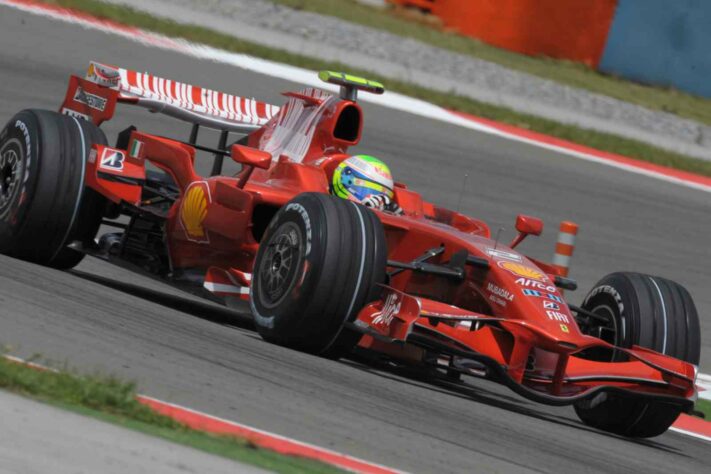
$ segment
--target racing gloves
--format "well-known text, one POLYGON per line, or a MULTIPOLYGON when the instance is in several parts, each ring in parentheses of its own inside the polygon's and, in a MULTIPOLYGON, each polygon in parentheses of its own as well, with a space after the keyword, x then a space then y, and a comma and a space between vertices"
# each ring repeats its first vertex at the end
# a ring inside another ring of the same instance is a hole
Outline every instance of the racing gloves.
POLYGON ((403 211, 401 207, 389 197, 386 195, 370 195, 362 201, 362 204, 368 207, 378 210, 391 213, 397 215, 402 215, 403 211))

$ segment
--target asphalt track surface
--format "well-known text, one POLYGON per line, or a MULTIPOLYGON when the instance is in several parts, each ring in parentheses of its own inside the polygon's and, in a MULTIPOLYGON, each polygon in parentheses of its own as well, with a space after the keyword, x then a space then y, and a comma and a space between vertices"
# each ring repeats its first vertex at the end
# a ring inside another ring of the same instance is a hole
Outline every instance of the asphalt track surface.
MULTIPOLYGON (((479 380, 465 389, 430 383, 396 370, 373 368, 356 361, 332 362, 267 344, 250 329, 249 319, 188 297, 172 289, 89 258, 73 272, 60 272, 0 256, 0 341, 24 357, 37 352, 83 370, 99 369, 136 380, 143 393, 404 470, 425 472, 703 472, 711 462, 709 444, 671 432, 648 441, 628 440, 589 429, 579 422, 571 408, 552 408, 529 402, 495 384, 479 380)), ((577 303, 596 280, 612 270, 635 270, 675 279, 689 288, 702 315, 703 369, 711 371, 711 302, 708 240, 711 205, 708 194, 414 116, 366 105, 365 140, 357 150, 381 156, 392 165, 396 178, 421 191, 426 199, 457 208, 463 173, 470 174, 460 209, 488 221, 493 228, 505 227, 502 240, 510 239, 517 212, 542 216, 549 226, 543 237, 522 244, 532 256, 550 258, 558 220, 571 219, 582 224, 571 275, 579 279, 582 289, 570 297, 577 303)), ((91 58, 183 81, 280 103, 278 92, 296 87, 286 82, 152 48, 140 47, 129 41, 0 7, 0 115, 3 121, 24 107, 57 108, 64 94, 69 74, 82 72, 91 58)), ((111 141, 119 129, 132 123, 159 134, 186 136, 189 126, 139 110, 124 109, 105 128, 111 141)))
POLYGON ((57 474, 96 473, 107 474, 173 474, 177 472, 184 474, 268 474, 268 471, 156 437, 149 434, 141 433, 97 419, 0 390, 0 415, 3 421, 3 429, 0 433, 0 474, 52 473, 57 474), (32 457, 26 454, 28 445, 33 447, 32 457))

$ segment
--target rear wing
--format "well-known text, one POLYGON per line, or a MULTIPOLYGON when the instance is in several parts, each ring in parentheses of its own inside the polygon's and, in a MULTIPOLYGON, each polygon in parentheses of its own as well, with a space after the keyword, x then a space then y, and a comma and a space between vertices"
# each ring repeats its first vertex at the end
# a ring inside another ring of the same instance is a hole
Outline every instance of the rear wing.
POLYGON ((252 99, 248 99, 155 76, 95 62, 91 62, 84 78, 72 76, 61 110, 62 113, 77 116, 91 121, 98 125, 113 116, 116 103, 124 103, 136 105, 146 108, 153 112, 162 113, 198 125, 229 132, 248 133, 261 127, 280 111, 279 107, 252 99))

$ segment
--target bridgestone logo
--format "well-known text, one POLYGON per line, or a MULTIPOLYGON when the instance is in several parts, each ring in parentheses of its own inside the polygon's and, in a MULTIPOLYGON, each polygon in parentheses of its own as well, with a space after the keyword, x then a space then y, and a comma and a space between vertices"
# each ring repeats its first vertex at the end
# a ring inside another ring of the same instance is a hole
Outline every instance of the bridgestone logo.
POLYGON ((104 111, 106 106, 107 100, 99 96, 84 91, 81 87, 77 87, 74 96, 74 101, 85 104, 89 107, 102 112, 104 111))
POLYGON ((607 285, 602 285, 593 289, 584 300, 583 304, 587 304, 593 297, 601 293, 605 293, 613 297, 617 305, 620 314, 624 314, 625 308, 620 294, 614 287, 607 285))
POLYGON ((19 128, 20 128, 24 136, 26 148, 26 154, 29 158, 31 155, 31 141, 29 132, 27 126, 26 126, 23 121, 17 120, 15 125, 19 128))

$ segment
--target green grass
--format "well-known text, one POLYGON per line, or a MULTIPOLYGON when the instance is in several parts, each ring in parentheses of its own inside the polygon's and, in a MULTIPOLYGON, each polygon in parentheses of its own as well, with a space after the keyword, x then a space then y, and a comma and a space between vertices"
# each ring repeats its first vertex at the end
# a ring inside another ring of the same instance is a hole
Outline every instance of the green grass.
POLYGON ((694 410, 702 412, 705 416, 705 420, 711 421, 711 401, 700 399, 696 402, 694 410))
POLYGON ((351 73, 365 76, 383 83, 387 89, 425 100, 446 107, 517 126, 602 150, 711 177, 711 163, 654 147, 641 142, 560 123, 554 121, 516 112, 504 107, 494 106, 456 95, 433 91, 426 88, 386 78, 370 72, 351 68, 345 65, 294 54, 244 41, 203 27, 181 24, 137 11, 125 6, 105 4, 97 0, 45 0, 46 2, 84 11, 99 17, 157 32, 169 36, 206 44, 233 52, 244 53, 280 62, 315 70, 325 69, 346 71, 351 73))
POLYGON ((122 381, 116 378, 102 375, 83 375, 67 370, 57 372, 36 370, 23 365, 17 364, 0 357, 0 388, 79 413, 188 446, 217 455, 280 473, 334 473, 343 471, 321 463, 297 457, 284 456, 271 451, 258 448, 244 440, 233 437, 213 435, 191 429, 167 417, 158 414, 136 401, 134 384, 122 381))
POLYGON ((475 39, 451 32, 443 31, 425 23, 408 19, 401 14, 402 9, 388 8, 384 10, 361 4, 353 0, 270 0, 276 3, 299 9, 336 17, 355 23, 387 31, 394 34, 415 39, 438 47, 496 63, 506 67, 572 86, 637 104, 655 110, 664 111, 711 125, 711 100, 698 97, 668 88, 654 87, 636 83, 599 73, 583 65, 574 62, 541 57, 532 57, 493 47, 475 39))

